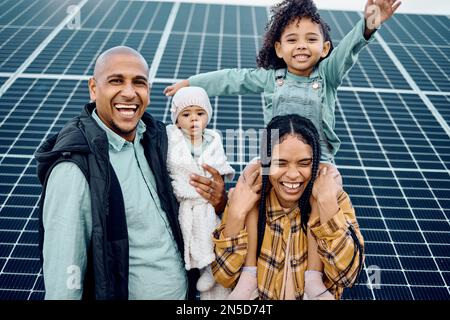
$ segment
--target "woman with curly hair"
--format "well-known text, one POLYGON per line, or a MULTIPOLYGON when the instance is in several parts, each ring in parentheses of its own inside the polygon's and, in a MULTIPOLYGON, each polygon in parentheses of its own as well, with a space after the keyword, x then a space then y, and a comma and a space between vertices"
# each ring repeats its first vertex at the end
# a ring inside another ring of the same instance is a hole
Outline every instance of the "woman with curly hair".
MULTIPOLYGON (((318 132, 321 152, 320 167, 327 166, 329 170, 337 171, 333 165, 335 156, 340 146, 340 141, 334 130, 335 124, 335 102, 337 98, 337 90, 346 74, 356 62, 360 51, 370 42, 374 40, 374 34, 381 24, 392 16, 400 5, 400 0, 367 0, 364 16, 334 49, 329 33, 330 28, 323 20, 312 0, 285 0, 272 8, 272 16, 266 27, 263 45, 259 52, 257 59, 258 69, 227 69, 196 75, 167 87, 163 93, 170 96, 183 87, 191 85, 204 88, 209 96, 234 95, 263 92, 266 104, 263 110, 265 125, 277 115, 295 114, 305 117, 313 123, 318 132)), ((305 280, 305 291, 310 299, 333 299, 321 281, 322 277, 323 264, 317 253, 317 244, 308 230, 309 249, 308 270, 305 280)), ((248 299, 256 286, 256 230, 252 230, 250 220, 258 218, 248 215, 249 249, 242 278, 231 295, 231 299, 248 299)), ((257 164, 247 165, 244 172, 248 172, 257 164)), ((295 193, 299 186, 290 184, 291 191, 295 193)))

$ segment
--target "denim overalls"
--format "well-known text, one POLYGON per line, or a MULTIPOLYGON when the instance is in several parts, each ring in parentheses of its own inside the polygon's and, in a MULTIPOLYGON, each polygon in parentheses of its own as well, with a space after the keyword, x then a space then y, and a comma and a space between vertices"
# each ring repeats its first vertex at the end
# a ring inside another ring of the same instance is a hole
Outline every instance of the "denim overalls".
POLYGON ((323 80, 318 74, 318 70, 313 71, 310 77, 306 77, 299 81, 291 80, 286 77, 287 69, 277 69, 275 75, 275 87, 273 95, 272 110, 272 118, 279 115, 296 114, 304 117, 312 121, 319 134, 321 150, 321 162, 334 163, 334 158, 331 152, 331 148, 325 136, 322 121, 322 97, 323 80))

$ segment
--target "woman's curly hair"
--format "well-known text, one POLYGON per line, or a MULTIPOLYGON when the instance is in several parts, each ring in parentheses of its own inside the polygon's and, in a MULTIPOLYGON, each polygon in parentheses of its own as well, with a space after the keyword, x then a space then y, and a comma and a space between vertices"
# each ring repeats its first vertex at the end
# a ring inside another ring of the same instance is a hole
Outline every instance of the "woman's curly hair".
MULTIPOLYGON (((331 45, 328 55, 332 52, 333 46, 330 35, 330 28, 326 22, 320 17, 316 6, 312 0, 286 0, 270 8, 272 15, 265 29, 266 31, 263 44, 258 54, 257 61, 257 66, 267 69, 273 69, 286 68, 286 64, 284 60, 277 57, 275 50, 275 42, 280 41, 281 35, 282 33, 289 24, 300 18, 308 17, 314 22, 318 23, 319 25, 325 41, 329 41, 331 45)), ((325 58, 321 58, 319 62, 323 60, 325 58)))

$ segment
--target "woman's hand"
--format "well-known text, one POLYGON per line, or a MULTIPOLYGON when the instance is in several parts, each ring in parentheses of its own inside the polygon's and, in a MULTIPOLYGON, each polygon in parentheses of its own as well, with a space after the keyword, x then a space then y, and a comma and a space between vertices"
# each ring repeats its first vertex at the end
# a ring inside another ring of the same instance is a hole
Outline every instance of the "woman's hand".
POLYGON ((190 85, 188 80, 183 80, 171 85, 166 87, 163 92, 166 96, 172 96, 180 89, 184 87, 188 87, 190 85))
MULTIPOLYGON (((401 1, 393 0, 368 0, 365 7, 364 11, 364 15, 366 23, 366 27, 365 36, 369 36, 376 29, 380 27, 380 25, 393 16, 395 12, 401 4, 401 1)), ((368 39, 368 37, 365 38, 368 39)))

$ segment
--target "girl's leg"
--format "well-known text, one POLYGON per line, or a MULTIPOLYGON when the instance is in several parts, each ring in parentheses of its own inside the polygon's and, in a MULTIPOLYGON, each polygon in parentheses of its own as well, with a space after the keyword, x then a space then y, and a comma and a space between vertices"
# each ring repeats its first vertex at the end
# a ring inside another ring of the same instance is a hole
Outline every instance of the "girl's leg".
POLYGON ((227 299, 231 300, 253 300, 258 297, 257 284, 257 260, 256 256, 257 246, 257 231, 258 211, 254 210, 249 213, 246 219, 246 226, 248 234, 248 248, 246 258, 237 284, 227 299))
POLYGON ((256 258, 258 239, 257 241, 258 227, 258 210, 253 210, 247 215, 245 224, 248 234, 248 246, 246 258, 245 262, 245 266, 252 267, 257 267, 257 256, 256 258))
POLYGON ((334 296, 329 292, 323 282, 323 263, 320 258, 318 250, 317 242, 311 234, 311 232, 308 227, 308 266, 305 275, 304 300, 334 300, 334 296))
MULTIPOLYGON (((255 208, 247 215, 245 223, 248 234, 248 249, 246 259, 244 265, 248 267, 257 267, 257 260, 256 253, 257 255, 257 250, 258 218, 258 210, 259 209, 255 208)), ((248 176, 252 174, 256 170, 260 170, 261 168, 260 162, 254 161, 252 160, 245 168, 243 171, 244 176, 248 176)))
MULTIPOLYGON (((323 282, 323 275, 324 265, 322 261, 318 252, 318 246, 316 241, 311 232, 310 228, 308 226, 307 232, 308 250, 307 269, 305 272, 305 286, 304 290, 305 294, 304 299, 314 300, 317 299, 330 300, 334 300, 334 296, 328 291, 323 282)), ((314 205, 311 209, 310 221, 311 221, 317 218, 319 214, 317 209, 314 205)))
MULTIPOLYGON (((247 215, 245 224, 248 235, 248 245, 246 258, 241 273, 240 277, 236 286, 233 290, 228 299, 233 300, 252 300, 258 297, 257 288, 257 259, 256 255, 257 251, 257 239, 258 211, 256 208, 247 215)), ((248 174, 254 170, 258 170, 260 166, 259 163, 248 164, 243 174, 248 174)))
POLYGON ((323 263, 320 258, 318 251, 318 246, 316 241, 311 232, 310 228, 307 229, 308 249, 308 256, 307 269, 310 270, 316 271, 323 272, 324 267, 323 263))

